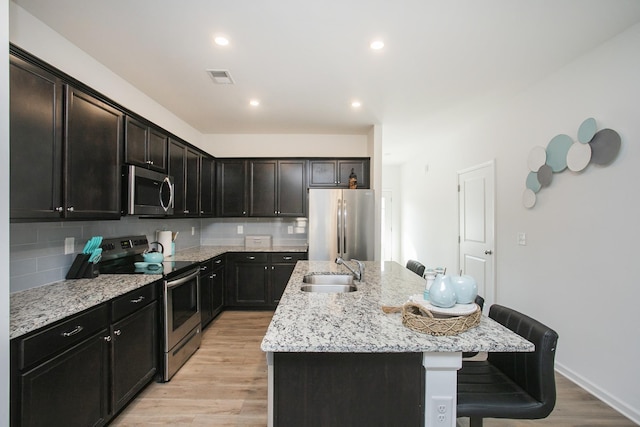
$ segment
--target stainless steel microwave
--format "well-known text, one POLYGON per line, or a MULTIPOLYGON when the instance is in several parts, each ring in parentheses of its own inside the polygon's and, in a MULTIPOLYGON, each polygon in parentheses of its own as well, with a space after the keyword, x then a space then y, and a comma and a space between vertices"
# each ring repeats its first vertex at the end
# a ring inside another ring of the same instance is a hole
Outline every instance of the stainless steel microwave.
POLYGON ((131 215, 154 216, 159 216, 172 215, 174 210, 174 186, 173 177, 167 175, 162 173, 131 165, 125 165, 126 177, 126 189, 125 193, 127 214, 131 215))

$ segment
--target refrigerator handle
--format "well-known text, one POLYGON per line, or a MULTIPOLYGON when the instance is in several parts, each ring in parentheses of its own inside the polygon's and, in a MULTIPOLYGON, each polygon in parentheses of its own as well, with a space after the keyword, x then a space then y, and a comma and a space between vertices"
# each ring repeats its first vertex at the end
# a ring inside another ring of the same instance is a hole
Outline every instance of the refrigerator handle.
POLYGON ((337 241, 337 253, 340 258, 342 256, 341 245, 341 235, 340 231, 342 227, 342 200, 338 198, 338 206, 336 214, 337 214, 337 226, 336 230, 337 236, 336 243, 337 241))
POLYGON ((343 246, 342 257, 346 259, 350 259, 348 254, 347 253, 347 200, 343 199, 342 212, 343 225, 342 226, 343 246))

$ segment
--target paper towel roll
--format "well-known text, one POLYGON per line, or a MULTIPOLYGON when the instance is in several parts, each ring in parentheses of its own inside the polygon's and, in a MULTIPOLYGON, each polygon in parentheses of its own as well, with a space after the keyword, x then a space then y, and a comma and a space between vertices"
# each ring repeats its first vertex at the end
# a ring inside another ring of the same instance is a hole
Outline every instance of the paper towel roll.
POLYGON ((172 231, 157 231, 157 239, 159 243, 163 246, 163 256, 167 257, 172 255, 171 251, 172 243, 172 231))

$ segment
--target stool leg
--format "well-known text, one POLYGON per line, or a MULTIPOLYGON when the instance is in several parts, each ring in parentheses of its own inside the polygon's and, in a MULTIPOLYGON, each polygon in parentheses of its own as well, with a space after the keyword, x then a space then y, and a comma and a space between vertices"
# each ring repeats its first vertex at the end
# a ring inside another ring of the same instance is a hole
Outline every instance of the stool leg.
POLYGON ((483 427, 483 419, 480 417, 470 417, 470 422, 469 427, 483 427))

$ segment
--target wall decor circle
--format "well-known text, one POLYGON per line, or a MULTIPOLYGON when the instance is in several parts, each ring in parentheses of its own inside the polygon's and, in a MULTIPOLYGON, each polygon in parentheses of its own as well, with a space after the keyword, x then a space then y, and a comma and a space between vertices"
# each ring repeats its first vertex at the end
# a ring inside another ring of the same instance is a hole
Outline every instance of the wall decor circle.
POLYGON ((527 166, 529 170, 525 182, 525 188, 522 200, 525 208, 531 208, 536 204, 537 194, 542 188, 550 186, 554 173, 558 173, 568 168, 571 172, 582 172, 590 163, 605 166, 613 162, 618 155, 621 147, 621 137, 615 130, 607 129, 597 130, 596 120, 592 118, 587 118, 579 125, 576 143, 569 135, 563 134, 557 135, 550 140, 546 148, 536 146, 531 150, 527 159, 527 166))

